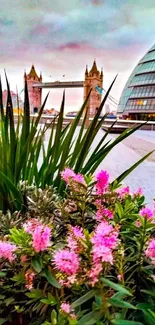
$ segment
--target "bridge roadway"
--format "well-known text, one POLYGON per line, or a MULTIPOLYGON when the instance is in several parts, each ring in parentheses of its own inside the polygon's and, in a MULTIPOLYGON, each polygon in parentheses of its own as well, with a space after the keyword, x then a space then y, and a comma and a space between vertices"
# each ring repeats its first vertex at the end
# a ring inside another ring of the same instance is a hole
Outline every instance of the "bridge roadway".
POLYGON ((84 81, 65 81, 61 82, 59 81, 55 81, 55 82, 39 83, 34 83, 33 86, 34 88, 38 87, 36 88, 82 88, 84 84, 84 81))

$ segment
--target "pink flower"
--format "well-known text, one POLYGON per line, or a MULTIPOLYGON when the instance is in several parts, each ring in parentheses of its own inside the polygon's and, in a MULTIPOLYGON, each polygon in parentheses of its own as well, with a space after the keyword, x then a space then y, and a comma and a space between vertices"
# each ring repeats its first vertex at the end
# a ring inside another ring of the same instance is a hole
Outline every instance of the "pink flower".
POLYGON ((112 249, 116 248, 116 247, 118 243, 118 231, 115 230, 112 225, 111 225, 105 220, 104 219, 96 228, 94 234, 91 240, 92 244, 93 244, 92 249, 93 262, 94 264, 98 262, 108 262, 112 265, 113 261, 112 249))
POLYGON ((58 270, 67 274, 68 275, 72 275, 76 274, 79 268, 80 261, 79 260, 79 256, 75 253, 74 252, 69 250, 70 249, 64 249, 57 251, 54 256, 54 261, 55 265, 58 270))
POLYGON ((91 278, 91 285, 93 286, 98 282, 98 278, 100 273, 102 270, 102 263, 97 263, 97 264, 92 266, 91 270, 89 271, 87 275, 88 275, 89 278, 91 278))
POLYGON ((23 227, 25 231, 26 232, 32 235, 36 227, 41 225, 39 221, 36 219, 31 219, 27 221, 23 224, 23 227))
POLYGON ((73 313, 73 309, 72 309, 70 304, 66 302, 65 302, 61 304, 60 309, 61 307, 61 312, 62 312, 69 315, 72 319, 76 319, 76 315, 73 313))
POLYGON ((102 200, 100 199, 96 199, 98 200, 95 200, 94 204, 95 204, 97 209, 100 209, 102 206, 102 200))
POLYGON ((84 238, 83 229, 78 226, 73 226, 75 227, 71 226, 70 228, 73 234, 76 238, 84 238))
POLYGON ((50 244, 51 229, 47 226, 44 226, 40 225, 42 226, 37 226, 34 231, 33 236, 32 234, 33 241, 32 245, 35 251, 38 252, 46 250, 47 248, 50 244))
POLYGON ((153 211, 149 208, 142 208, 140 211, 140 215, 145 218, 148 219, 152 218, 153 216, 153 211))
POLYGON ((11 262, 16 258, 14 257, 16 257, 14 253, 16 250, 17 249, 16 245, 12 244, 8 242, 6 242, 0 241, 0 258, 7 259, 11 262))
POLYGON ((70 181, 72 181, 83 184, 84 185, 86 185, 83 175, 79 174, 76 174, 73 170, 69 168, 65 168, 65 170, 61 172, 61 176, 64 181, 68 184, 70 184, 70 181))
POLYGON ((113 219, 114 216, 113 215, 112 211, 106 208, 102 208, 102 207, 97 211, 96 215, 96 219, 99 220, 103 219, 103 217, 105 217, 109 219, 113 219))
POLYGON ((143 196, 143 190, 140 186, 134 193, 134 196, 143 196))
POLYGON ((103 220, 96 228, 94 232, 94 234, 91 239, 92 245, 92 266, 90 270, 87 275, 91 278, 91 283, 93 287, 98 280, 98 278, 102 269, 102 263, 106 262, 107 263, 113 264, 113 249, 115 249, 118 243, 118 231, 111 225, 105 220, 103 220))
POLYGON ((155 238, 151 239, 148 243, 148 246, 145 252, 145 255, 149 258, 150 258, 153 264, 155 264, 155 238))
POLYGON ((130 190, 129 186, 126 187, 118 189, 117 190, 116 192, 119 194, 122 199, 126 196, 130 194, 130 190))
POLYGON ((138 219, 137 218, 136 223, 137 228, 140 228, 142 226, 141 221, 142 220, 138 219))
POLYGON ((81 239, 84 239, 84 236, 82 228, 81 228, 77 226, 73 227, 74 226, 70 226, 69 229, 69 235, 67 239, 68 245, 68 247, 72 250, 76 250, 81 243, 81 239))
POLYGON ((122 281, 123 280, 123 276, 124 275, 121 274, 117 275, 117 277, 118 281, 122 281))
POLYGON ((25 274, 26 285, 24 286, 29 290, 31 290, 33 287, 33 283, 35 275, 35 273, 30 270, 28 270, 25 274))
POLYGON ((80 183, 84 185, 86 185, 83 175, 79 174, 76 174, 73 178, 74 181, 78 183, 80 183))
POLYGON ((61 310, 66 313, 69 314, 71 313, 71 305, 68 303, 65 302, 61 304, 61 310))
POLYGON ((68 184, 69 183, 69 179, 72 178, 76 177, 75 176, 75 174, 73 170, 69 168, 65 168, 65 170, 61 172, 61 176, 64 181, 68 184))
POLYGON ((104 245, 99 245, 101 246, 94 245, 93 250, 92 248, 93 260, 94 266, 96 263, 96 266, 99 260, 99 262, 101 261, 102 263, 105 262, 112 264, 113 264, 113 257, 112 250, 104 245))
POLYGON ((108 186, 109 174, 108 175, 107 171, 101 170, 96 176, 97 183, 96 184, 96 190, 98 195, 102 195, 104 193, 108 186))
POLYGON ((112 225, 110 224, 105 220, 104 219, 96 228, 94 234, 92 238, 92 243, 96 245, 99 244, 103 245, 103 244, 110 248, 115 248, 117 244, 118 240, 117 241, 118 233, 115 229, 114 229, 112 225))

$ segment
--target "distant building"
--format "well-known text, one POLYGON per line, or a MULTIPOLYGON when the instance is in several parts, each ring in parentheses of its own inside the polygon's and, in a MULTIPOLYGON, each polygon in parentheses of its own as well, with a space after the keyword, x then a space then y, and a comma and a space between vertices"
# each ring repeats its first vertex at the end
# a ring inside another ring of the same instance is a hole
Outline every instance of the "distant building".
POLYGON ((109 104, 105 104, 105 113, 108 114, 110 113, 110 105, 109 104))
POLYGON ((95 114, 101 103, 102 94, 103 82, 103 71, 99 72, 97 68, 96 62, 95 59, 93 65, 89 73, 86 65, 86 67, 84 85, 84 100, 85 100, 90 90, 91 89, 92 89, 91 94, 89 100, 87 104, 86 110, 89 110, 89 116, 93 117, 95 114), (101 92, 98 91, 101 90, 101 92))
POLYGON ((155 120, 155 44, 144 56, 139 62, 133 71, 128 80, 121 95, 118 107, 118 114, 126 118, 131 119, 145 120, 149 118, 152 120, 155 120))
POLYGON ((28 75, 27 73, 26 75, 26 71, 24 75, 24 80, 27 80, 28 90, 29 96, 30 108, 30 112, 33 114, 38 112, 41 106, 42 100, 42 89, 38 87, 33 88, 34 83, 41 83, 42 81, 42 76, 40 73, 40 78, 37 74, 35 70, 34 65, 32 65, 31 69, 28 75))
MULTIPOLYGON (((22 109, 23 109, 23 102, 19 96, 18 98, 18 102, 17 99, 17 94, 12 91, 11 90, 11 95, 13 107, 14 109, 18 108, 18 106, 19 104, 19 108, 22 109)), ((9 91, 5 90, 3 92, 3 103, 5 109, 7 102, 8 92, 9 91)))
POLYGON ((112 114, 110 115, 115 115, 116 116, 117 115, 117 111, 115 110, 114 110, 110 112, 112 114))
POLYGON ((72 117, 76 116, 78 112, 76 111, 72 111, 74 112, 69 112, 65 115, 68 117, 72 117))
POLYGON ((59 112, 53 108, 49 109, 45 109, 43 112, 43 114, 52 115, 56 116, 57 114, 58 116, 59 112))

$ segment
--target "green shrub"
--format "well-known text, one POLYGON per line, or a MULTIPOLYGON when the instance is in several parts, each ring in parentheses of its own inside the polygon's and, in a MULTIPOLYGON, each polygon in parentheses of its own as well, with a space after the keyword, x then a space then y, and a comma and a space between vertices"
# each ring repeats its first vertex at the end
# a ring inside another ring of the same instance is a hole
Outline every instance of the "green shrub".
POLYGON ((30 207, 28 219, 19 227, 12 227, 7 234, 1 235, 0 248, 0 306, 1 324, 9 321, 16 324, 61 325, 113 325, 149 325, 155 324, 155 277, 154 273, 155 267, 155 243, 154 234, 155 214, 153 210, 145 207, 145 199, 140 189, 132 194, 129 187, 114 189, 109 182, 109 176, 106 171, 101 171, 96 177, 96 181, 91 177, 84 177, 68 168, 61 174, 67 185, 67 194, 53 213, 52 223, 49 218, 48 224, 44 224, 42 212, 40 218, 34 217, 34 207, 30 207), (59 223, 54 223, 59 209, 62 223, 65 231, 59 237, 59 223), (32 208, 34 218, 30 218, 32 208))

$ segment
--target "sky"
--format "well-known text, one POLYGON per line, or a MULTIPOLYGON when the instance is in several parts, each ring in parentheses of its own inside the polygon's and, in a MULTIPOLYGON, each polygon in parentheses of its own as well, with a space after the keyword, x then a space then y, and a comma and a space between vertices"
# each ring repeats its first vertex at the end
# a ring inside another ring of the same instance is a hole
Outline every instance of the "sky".
MULTIPOLYGON (((23 77, 24 69, 28 73, 32 64, 34 64, 38 73, 42 70, 43 81, 47 81, 64 80, 68 81, 75 80, 83 80, 86 64, 90 70, 95 57, 99 71, 103 66, 104 80, 103 88, 107 89, 112 81, 116 74, 119 74, 111 93, 118 100, 121 94, 123 87, 134 67, 145 53, 152 47, 155 42, 155 0, 0 0, 0 72, 2 76, 3 84, 5 90, 4 69, 6 69, 12 91, 15 91, 17 85, 19 93, 23 88, 23 77)), ((66 110, 76 110, 81 106, 83 99, 83 89, 67 89, 66 94, 66 110)), ((47 107, 59 109, 62 96, 62 90, 50 90, 47 107)), ((44 90, 44 96, 48 92, 44 90)))

